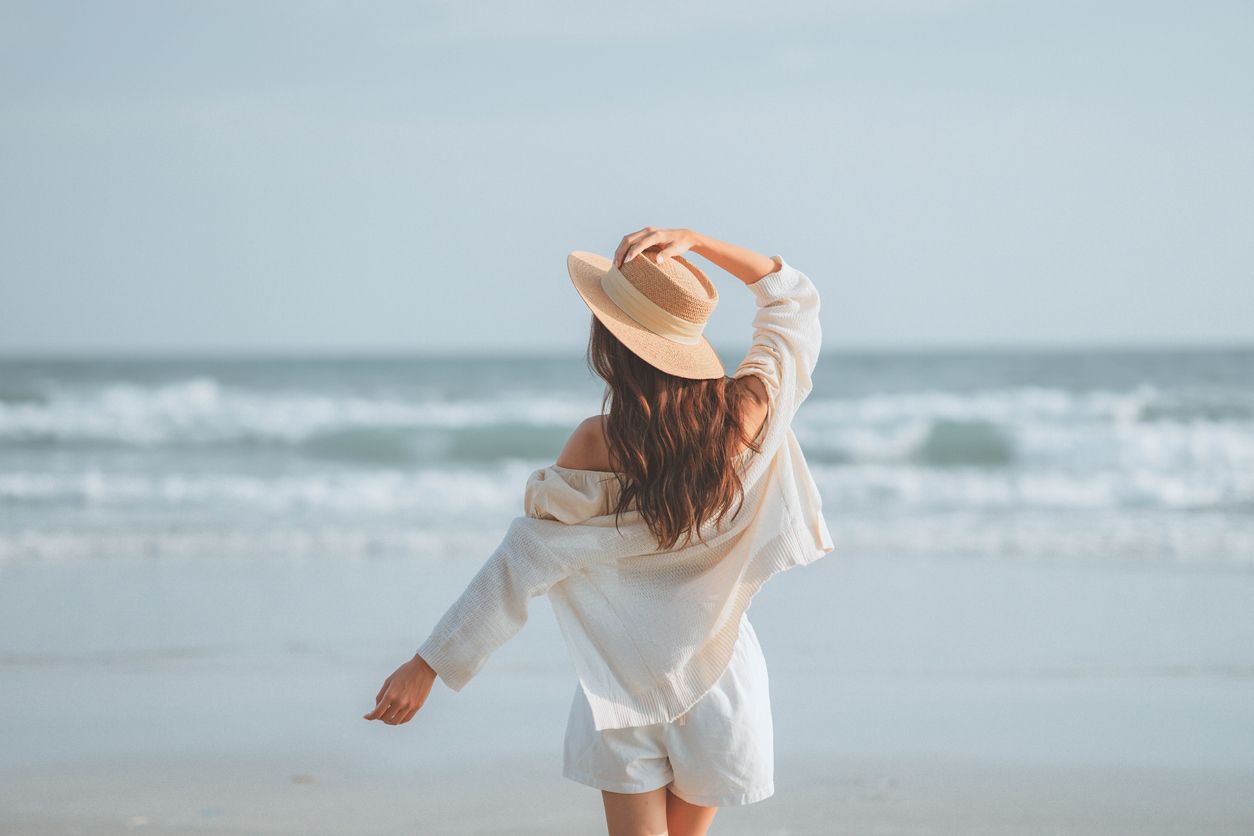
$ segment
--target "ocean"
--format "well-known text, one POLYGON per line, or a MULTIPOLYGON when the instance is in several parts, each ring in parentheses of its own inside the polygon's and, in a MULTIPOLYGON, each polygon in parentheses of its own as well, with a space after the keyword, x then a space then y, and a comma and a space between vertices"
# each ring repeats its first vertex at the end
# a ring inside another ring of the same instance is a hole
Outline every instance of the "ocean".
MULTIPOLYGON (((147 556, 349 557, 384 553, 485 556, 521 505, 522 487, 530 470, 552 462, 575 424, 599 411, 602 388, 577 353, 564 356, 415 356, 305 358, 0 360, 0 561, 147 556)), ((1254 349, 825 353, 794 426, 821 492, 838 553, 972 555, 1018 558, 1248 562, 1254 559, 1254 349)))

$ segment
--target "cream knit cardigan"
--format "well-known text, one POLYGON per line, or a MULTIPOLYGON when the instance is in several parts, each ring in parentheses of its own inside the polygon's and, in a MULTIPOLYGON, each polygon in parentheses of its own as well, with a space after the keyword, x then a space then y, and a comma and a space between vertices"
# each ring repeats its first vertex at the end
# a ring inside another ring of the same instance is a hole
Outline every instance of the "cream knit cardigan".
POLYGON ((551 465, 532 472, 524 489, 524 515, 514 518, 500 543, 417 651, 447 685, 457 692, 478 672, 492 652, 520 630, 527 618, 529 598, 547 593, 598 730, 667 722, 681 716, 716 683, 730 660, 742 617, 756 591, 775 573, 816 560, 833 549, 817 489, 791 427, 794 413, 810 391, 821 342, 818 290, 806 276, 776 256, 780 268, 748 286, 757 300, 752 347, 732 376, 759 375, 771 399, 761 454, 746 450, 738 459, 745 492, 741 510, 717 530, 711 521, 703 527, 708 545, 697 542, 663 553, 637 511, 625 512, 616 531, 612 510, 618 484, 612 473, 551 465))

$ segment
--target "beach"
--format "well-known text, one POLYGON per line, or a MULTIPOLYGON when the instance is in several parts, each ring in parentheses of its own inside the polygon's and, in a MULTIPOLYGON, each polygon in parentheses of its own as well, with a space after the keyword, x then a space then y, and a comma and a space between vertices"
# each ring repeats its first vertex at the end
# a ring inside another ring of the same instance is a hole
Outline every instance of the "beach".
MULTIPOLYGON (((599 389, 572 358, 497 358, 431 366, 413 360, 0 362, 0 834, 579 834, 604 832, 599 792, 561 777, 562 736, 576 680, 546 598, 534 599, 528 623, 459 694, 437 682, 426 708, 401 728, 363 721, 383 678, 412 654, 519 513, 526 474, 550 461, 577 420, 598 410, 599 389)), ((775 725, 776 795, 760 803, 719 812, 713 834, 1254 834, 1254 387, 1251 352, 1135 354, 877 355, 825 357, 795 427, 821 489, 836 551, 772 579, 748 609, 767 658, 775 725)))
MULTIPOLYGON (((733 403, 789 428, 764 472, 813 484, 753 483, 774 519, 822 534, 812 504, 817 492, 834 550, 769 578, 746 611, 765 656, 773 721, 774 794, 717 813, 709 836, 1254 836, 1254 10, 1254 3, 787 2, 783 3, 82 2, 0 1, 0 836, 599 836, 607 831, 601 791, 563 777, 566 726, 580 685, 570 651, 592 658, 573 623, 598 636, 623 623, 618 649, 581 669, 593 697, 673 678, 639 660, 708 657, 686 622, 727 624, 728 600, 681 565, 669 613, 644 601, 645 571, 597 575, 604 608, 532 598, 525 626, 490 655, 459 693, 437 678, 425 706, 401 727, 365 720, 389 675, 410 660, 512 530, 546 468, 640 461, 674 521, 711 503, 674 489, 714 474, 693 433, 734 426, 733 403), (608 416, 614 450, 585 450, 586 430, 608 416), (627 417, 614 401, 648 401, 647 417, 627 417)), ((786 563, 770 519, 750 532, 763 557, 746 571, 786 563)), ((686 718, 692 706, 646 694, 638 701, 686 718)), ((717 511, 759 510, 720 489, 717 511)), ((561 551, 567 568, 605 559, 561 551)), ((510 565, 509 581, 552 574, 510 565)), ((740 752, 725 735, 703 751, 740 752)))
MULTIPOLYGON (((599 793, 561 777, 561 740, 574 682, 547 602, 537 598, 528 623, 459 694, 438 683, 424 709, 405 727, 361 721, 382 678, 407 656, 431 613, 456 593, 470 566, 389 557, 359 560, 230 561, 8 564, 0 588, 0 635, 4 636, 0 732, 5 742, 0 789, 0 833, 48 833, 595 833, 602 826, 599 793)), ((1254 614, 1254 576, 1245 570, 1064 563, 840 557, 779 575, 749 610, 768 658, 777 738, 777 794, 762 803, 721 811, 714 832, 747 834, 1254 833, 1254 614)))

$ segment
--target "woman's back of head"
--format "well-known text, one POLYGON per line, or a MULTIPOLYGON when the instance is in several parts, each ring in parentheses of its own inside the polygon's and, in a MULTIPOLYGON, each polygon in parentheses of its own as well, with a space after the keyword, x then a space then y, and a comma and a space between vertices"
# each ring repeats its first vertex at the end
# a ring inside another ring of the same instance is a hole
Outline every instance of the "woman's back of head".
POLYGON ((602 409, 605 414, 601 426, 610 466, 620 480, 615 515, 636 509, 657 538, 661 551, 688 544, 704 523, 712 518, 717 524, 738 512, 744 496, 738 465, 741 457, 758 453, 757 439, 765 425, 765 391, 756 378, 688 379, 663 372, 638 357, 593 317, 587 353, 588 366, 607 383, 602 409))

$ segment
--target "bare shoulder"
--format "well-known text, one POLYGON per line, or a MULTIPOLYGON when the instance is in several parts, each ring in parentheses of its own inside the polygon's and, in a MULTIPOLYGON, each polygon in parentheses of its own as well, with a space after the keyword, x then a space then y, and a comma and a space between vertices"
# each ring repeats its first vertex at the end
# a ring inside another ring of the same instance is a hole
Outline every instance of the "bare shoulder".
POLYGON ((575 428, 556 460, 557 465, 568 468, 590 470, 611 471, 608 446, 605 440, 604 427, 605 415, 599 415, 585 419, 575 428))

